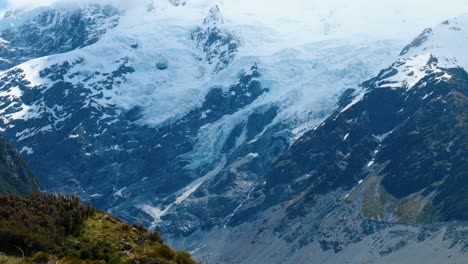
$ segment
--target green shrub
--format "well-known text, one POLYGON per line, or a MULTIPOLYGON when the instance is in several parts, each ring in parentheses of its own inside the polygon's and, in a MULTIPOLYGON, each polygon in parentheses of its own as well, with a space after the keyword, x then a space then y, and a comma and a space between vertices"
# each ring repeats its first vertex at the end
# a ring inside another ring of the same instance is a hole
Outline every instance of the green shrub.
POLYGON ((173 260, 175 257, 177 253, 166 245, 164 245, 162 244, 155 248, 150 251, 146 252, 145 256, 152 258, 160 258, 169 260, 173 260))
POLYGON ((8 195, 0 196, 0 251, 17 255, 18 247, 23 250, 28 257, 35 252, 42 251, 46 252, 60 247, 60 243, 69 235, 76 235, 80 233, 83 226, 84 222, 92 212, 91 208, 83 206, 78 198, 72 197, 50 195, 46 195, 41 193, 36 193, 24 198, 8 195))
POLYGON ((163 258, 171 260, 175 258, 176 252, 166 245, 164 245, 162 244, 157 250, 158 254, 163 258))
POLYGON ((175 259, 176 263, 179 264, 196 264, 198 263, 194 261, 189 253, 183 251, 179 251, 176 256, 175 259))
POLYGON ((163 239, 160 233, 158 232, 151 232, 150 234, 149 232, 148 238, 149 240, 154 242, 163 243, 163 239))
POLYGON ((45 264, 49 262, 50 258, 49 254, 48 254, 44 252, 36 252, 33 257, 34 263, 45 264))
POLYGON ((131 226, 140 232, 147 232, 147 229, 143 226, 139 224, 136 224, 136 223, 131 226))
POLYGON ((120 226, 120 229, 125 232, 130 231, 130 226, 124 223, 123 222, 120 226))

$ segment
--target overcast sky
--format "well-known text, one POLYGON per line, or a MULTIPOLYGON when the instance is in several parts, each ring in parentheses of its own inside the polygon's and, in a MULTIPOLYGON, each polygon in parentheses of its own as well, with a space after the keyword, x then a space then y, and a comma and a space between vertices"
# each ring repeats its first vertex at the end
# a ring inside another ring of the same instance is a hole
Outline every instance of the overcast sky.
MULTIPOLYGON (((412 36, 426 27, 430 27, 447 19, 468 13, 468 0, 326 0, 187 0, 188 5, 203 7, 219 4, 225 16, 230 20, 238 24, 246 23, 251 24, 258 22, 264 23, 280 30, 291 31, 299 27, 304 30, 320 30, 334 32, 358 34, 385 35, 390 37, 401 36, 412 36)), ((80 2, 92 0, 0 0, 0 5, 4 8, 17 8, 23 6, 31 7, 42 5, 48 5, 54 2, 80 2)), ((101 3, 108 1, 124 5, 128 9, 133 5, 141 5, 152 0, 93 0, 101 3)), ((153 0, 157 2, 166 2, 169 0, 153 0)))

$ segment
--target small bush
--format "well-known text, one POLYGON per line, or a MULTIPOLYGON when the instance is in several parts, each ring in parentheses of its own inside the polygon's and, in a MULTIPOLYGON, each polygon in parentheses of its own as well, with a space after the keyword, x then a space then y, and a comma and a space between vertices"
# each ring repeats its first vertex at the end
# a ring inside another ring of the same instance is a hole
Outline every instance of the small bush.
POLYGON ((130 226, 126 224, 122 223, 120 226, 120 230, 124 231, 125 232, 130 231, 130 226))
POLYGON ((143 226, 138 224, 134 224, 131 226, 140 232, 147 232, 146 228, 143 226))
POLYGON ((163 239, 160 233, 158 232, 151 232, 148 236, 148 238, 149 240, 154 242, 163 243, 163 239))
POLYGON ((44 252, 36 252, 33 257, 34 263, 45 264, 49 262, 50 258, 49 254, 48 254, 44 252))
POLYGON ((186 252, 182 251, 178 251, 175 260, 177 264, 197 264, 197 262, 196 262, 192 259, 190 254, 186 252))
POLYGON ((150 251, 146 252, 146 254, 145 255, 151 258, 160 258, 169 260, 173 260, 175 257, 177 253, 166 245, 161 244, 161 245, 155 248, 150 251))

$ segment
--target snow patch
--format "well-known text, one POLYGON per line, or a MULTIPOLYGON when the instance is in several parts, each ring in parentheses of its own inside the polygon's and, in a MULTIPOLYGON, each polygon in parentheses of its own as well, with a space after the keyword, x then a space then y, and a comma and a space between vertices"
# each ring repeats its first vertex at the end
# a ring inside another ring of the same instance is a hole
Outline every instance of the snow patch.
POLYGON ((345 135, 343 139, 345 142, 347 140, 350 134, 349 133, 345 135))
POLYGON ((119 197, 124 197, 123 194, 123 190, 124 192, 127 188, 128 187, 124 187, 122 188, 116 192, 115 191, 114 196, 119 197))
POLYGON ((28 155, 30 155, 34 153, 33 149, 29 147, 25 146, 21 149, 20 153, 22 154, 25 153, 28 155))

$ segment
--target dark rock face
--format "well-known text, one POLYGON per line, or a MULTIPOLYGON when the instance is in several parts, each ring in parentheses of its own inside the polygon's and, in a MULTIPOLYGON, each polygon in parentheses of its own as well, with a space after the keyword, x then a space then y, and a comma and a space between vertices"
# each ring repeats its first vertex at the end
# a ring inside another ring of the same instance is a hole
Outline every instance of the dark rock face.
MULTIPOLYGON (((455 177, 466 164, 467 145, 466 138, 467 134, 466 117, 467 110, 468 76, 463 69, 449 69, 444 72, 450 75, 451 79, 440 81, 438 74, 430 75, 421 80, 421 86, 415 88, 408 92, 404 111, 394 114, 402 124, 394 130, 391 136, 385 141, 386 145, 394 145, 387 152, 381 154, 380 161, 392 160, 384 171, 387 175, 382 182, 388 190, 398 198, 430 187, 433 183, 442 181, 446 178, 455 177)), ((446 184, 442 184, 441 189, 446 184)))
POLYGON ((67 52, 72 50, 90 45, 98 41, 107 30, 116 26, 119 20, 118 16, 119 12, 111 6, 91 5, 83 9, 62 9, 48 9, 31 18, 17 27, 6 28, 0 32, 0 37, 7 42, 0 44, 0 55, 3 59, 0 62, 0 70, 5 70, 31 59, 49 55, 67 52))
POLYGON ((426 42, 429 38, 429 37, 432 33, 433 32, 431 28, 427 28, 416 38, 408 45, 404 48, 400 54, 400 56, 407 54, 412 48, 416 48, 420 46, 426 42))
POLYGON ((184 6, 186 5, 186 1, 184 0, 169 0, 170 3, 175 6, 184 6))
POLYGON ((222 28, 224 21, 222 17, 221 12, 218 6, 216 6, 210 10, 210 14, 205 18, 203 26, 196 29, 192 34, 192 38, 196 43, 197 47, 203 51, 205 55, 205 58, 209 63, 214 65, 214 72, 218 72, 224 69, 233 59, 240 46, 240 42, 234 35, 222 28))
POLYGON ((0 139, 0 194, 14 194, 23 196, 39 190, 38 184, 29 167, 14 146, 4 139, 0 139))

